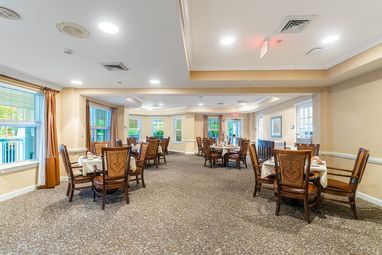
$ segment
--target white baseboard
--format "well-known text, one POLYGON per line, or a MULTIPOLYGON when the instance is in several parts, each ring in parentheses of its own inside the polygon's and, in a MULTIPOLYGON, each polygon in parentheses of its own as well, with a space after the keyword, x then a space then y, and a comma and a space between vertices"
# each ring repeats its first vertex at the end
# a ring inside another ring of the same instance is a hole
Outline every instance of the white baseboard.
POLYGON ((0 196, 0 202, 11 199, 12 198, 28 193, 36 190, 36 185, 31 185, 18 190, 14 191, 1 195, 0 196))
POLYGON ((378 206, 381 206, 382 208, 382 200, 371 196, 361 192, 357 192, 357 197, 358 197, 365 200, 378 206))
POLYGON ((68 179, 68 176, 60 176, 60 181, 66 181, 67 183, 68 179))
POLYGON ((187 152, 179 150, 169 149, 170 152, 174 152, 181 153, 189 155, 195 154, 195 152, 191 152, 187 151, 187 152))

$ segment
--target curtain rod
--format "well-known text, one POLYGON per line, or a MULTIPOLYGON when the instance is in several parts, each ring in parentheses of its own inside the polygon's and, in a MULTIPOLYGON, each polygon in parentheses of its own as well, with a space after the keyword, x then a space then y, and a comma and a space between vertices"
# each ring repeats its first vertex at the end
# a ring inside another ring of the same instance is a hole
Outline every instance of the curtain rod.
POLYGON ((0 82, 9 83, 13 85, 18 86, 29 89, 37 90, 41 91, 46 90, 50 90, 55 92, 56 93, 60 93, 60 91, 53 89, 52 89, 48 87, 42 86, 35 84, 19 79, 5 75, 0 75, 0 82))
POLYGON ((117 109, 117 107, 115 106, 100 102, 87 98, 86 100, 90 103, 91 103, 101 106, 113 109, 117 109))

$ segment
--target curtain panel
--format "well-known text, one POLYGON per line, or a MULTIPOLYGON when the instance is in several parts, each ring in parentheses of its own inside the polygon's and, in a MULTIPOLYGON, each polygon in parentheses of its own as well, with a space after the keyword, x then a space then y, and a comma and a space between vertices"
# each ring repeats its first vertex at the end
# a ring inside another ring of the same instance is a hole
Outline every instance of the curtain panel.
POLYGON ((112 112, 111 117, 110 137, 110 142, 111 146, 115 146, 115 142, 119 134, 117 134, 117 129, 118 125, 117 120, 117 108, 111 108, 112 112))
POLYGON ((90 101, 88 100, 86 100, 86 128, 86 146, 87 150, 94 153, 93 150, 91 140, 91 136, 90 119, 90 101))
POLYGON ((45 163, 45 185, 39 188, 52 188, 60 184, 59 156, 58 149, 57 135, 56 118, 56 91, 50 89, 44 88, 45 117, 44 115, 45 123, 45 131, 46 137, 45 146, 46 150, 45 163))
POLYGON ((208 138, 208 115, 204 115, 203 118, 203 138, 208 138))

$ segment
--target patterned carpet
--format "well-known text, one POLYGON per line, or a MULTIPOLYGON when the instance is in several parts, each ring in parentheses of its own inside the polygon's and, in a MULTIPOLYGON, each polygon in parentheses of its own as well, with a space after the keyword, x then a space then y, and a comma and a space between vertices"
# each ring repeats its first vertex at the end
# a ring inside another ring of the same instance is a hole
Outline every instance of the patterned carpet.
POLYGON ((382 254, 382 209, 359 199, 358 204, 360 220, 353 220, 350 208, 340 205, 324 203, 324 212, 320 214, 312 213, 312 223, 308 224, 303 220, 303 207, 282 204, 280 216, 274 216, 275 204, 271 191, 262 191, 258 197, 252 198, 254 177, 251 169, 217 168, 210 169, 202 166, 203 162, 202 158, 190 155, 169 154, 167 165, 162 165, 158 170, 151 166, 146 172, 146 188, 137 187, 135 183, 131 183, 130 202, 128 206, 121 197, 109 200, 103 212, 99 201, 93 203, 91 191, 87 190, 76 192, 73 203, 69 203, 65 194, 66 182, 56 189, 35 191, 0 204, 0 254, 7 254, 382 254))

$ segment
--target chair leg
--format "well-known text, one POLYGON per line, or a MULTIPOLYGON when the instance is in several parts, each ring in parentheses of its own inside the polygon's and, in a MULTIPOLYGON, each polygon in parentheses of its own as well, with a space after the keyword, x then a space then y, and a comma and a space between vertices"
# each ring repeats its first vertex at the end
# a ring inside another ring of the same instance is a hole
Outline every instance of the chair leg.
POLYGON ((305 221, 306 219, 309 224, 310 222, 309 210, 308 201, 304 199, 304 215, 305 221))
POLYGON ((71 184, 71 188, 70 193, 69 202, 72 202, 73 198, 75 185, 73 184, 71 184))
POLYGON ((255 184, 254 192, 253 193, 253 197, 257 197, 256 196, 258 190, 257 189, 257 184, 255 184))
POLYGON ((277 193, 276 200, 276 208, 275 215, 278 216, 280 211, 281 196, 278 194, 277 193))
POLYGON ((106 198, 106 189, 104 186, 103 190, 102 199, 102 210, 106 209, 105 208, 106 198))
POLYGON ((96 197, 96 193, 94 185, 92 188, 93 194, 93 202, 95 202, 96 197))
POLYGON ((70 182, 68 182, 67 193, 66 191, 66 196, 69 196, 70 190, 70 182))
POLYGON ((129 198, 128 190, 129 188, 127 184, 125 186, 125 191, 126 203, 129 204, 130 203, 129 198))
POLYGON ((205 159, 204 166, 206 166, 207 160, 208 159, 205 159))
POLYGON ((237 161, 238 169, 241 169, 241 165, 240 162, 241 164, 240 160, 237 161))
POLYGON ((139 184, 139 182, 138 175, 136 175, 136 182, 138 186, 139 184))
POLYGON ((349 197, 349 201, 353 215, 355 219, 358 219, 358 215, 355 201, 355 197, 349 197))
POLYGON ((144 189, 145 187, 144 176, 142 172, 141 178, 143 187, 144 189))
POLYGON ((166 154, 164 154, 164 163, 167 164, 166 159, 166 154))

